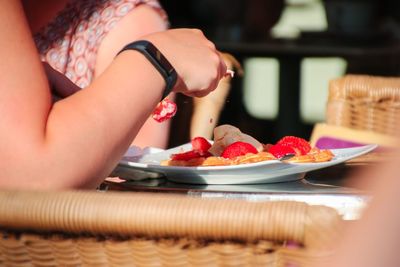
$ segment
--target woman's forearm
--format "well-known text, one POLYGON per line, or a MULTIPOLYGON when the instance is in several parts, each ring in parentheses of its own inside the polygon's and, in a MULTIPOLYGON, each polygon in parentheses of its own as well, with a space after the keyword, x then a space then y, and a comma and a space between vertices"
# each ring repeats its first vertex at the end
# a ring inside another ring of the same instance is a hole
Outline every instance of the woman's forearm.
MULTIPOLYGON (((41 140, 18 148, 11 152, 19 159, 1 167, 7 176, 7 180, 2 182, 3 186, 17 187, 25 186, 29 188, 51 188, 92 187, 99 183, 113 168, 159 100, 165 83, 161 76, 140 52, 128 51, 117 57, 108 69, 89 87, 57 103, 50 109, 41 140), (23 162, 25 166, 17 166, 23 162), (13 183, 19 181, 18 185, 13 183)), ((26 132, 27 136, 32 133, 26 132)))

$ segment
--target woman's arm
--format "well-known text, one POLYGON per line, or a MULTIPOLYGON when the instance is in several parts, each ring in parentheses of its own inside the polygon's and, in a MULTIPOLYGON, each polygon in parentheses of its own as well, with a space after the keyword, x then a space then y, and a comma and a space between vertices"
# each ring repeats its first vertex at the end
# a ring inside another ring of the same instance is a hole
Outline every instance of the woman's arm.
MULTIPOLYGON (((145 35, 155 32, 165 31, 167 27, 165 20, 163 19, 158 11, 148 5, 142 4, 132 10, 118 22, 110 32, 104 38, 99 47, 96 62, 95 77, 101 74, 113 60, 113 59, 118 52, 124 45, 145 35)), ((156 122, 150 117, 143 126, 134 140, 133 144, 141 147, 150 146, 162 148, 166 148, 168 141, 170 124, 170 120, 160 123, 156 122)))
MULTIPOLYGON (((0 56, 2 60, 0 67, 0 112, 2 120, 0 127, 0 188, 67 188, 95 186, 112 170, 161 97, 165 83, 160 75, 141 53, 134 51, 126 51, 120 54, 94 83, 85 89, 52 105, 50 92, 46 77, 19 1, 3 1, 0 11, 0 56)), ((198 30, 177 30, 145 36, 165 54, 180 75, 174 90, 193 95, 203 91, 207 92, 215 89, 216 80, 220 79, 226 71, 226 67, 213 46, 198 30)))

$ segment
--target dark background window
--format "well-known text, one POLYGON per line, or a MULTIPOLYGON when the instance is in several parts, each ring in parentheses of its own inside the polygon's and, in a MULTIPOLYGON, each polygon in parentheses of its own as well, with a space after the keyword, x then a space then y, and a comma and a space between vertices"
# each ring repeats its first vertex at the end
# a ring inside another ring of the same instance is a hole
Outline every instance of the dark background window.
MULTIPOLYGON (((270 36, 270 30, 280 18, 285 7, 295 1, 269 0, 190 0, 183 1, 172 0, 161 0, 161 3, 168 13, 172 28, 183 27, 200 28, 208 38, 215 42, 219 49, 219 44, 269 44, 278 41, 270 36)), ((303 32, 298 40, 277 40, 287 45, 292 43, 301 49, 301 44, 320 44, 324 47, 338 47, 363 49, 369 46, 378 49, 387 49, 384 45, 396 43, 400 36, 400 1, 396 0, 324 0, 328 24, 328 28, 323 32, 303 32)), ((243 86, 241 78, 234 78, 232 88, 221 116, 219 124, 228 123, 237 126, 243 131, 254 136, 260 140, 272 142, 284 135, 289 134, 296 135, 306 138, 310 137, 313 125, 309 123, 303 123, 292 126, 286 124, 282 129, 280 120, 265 120, 255 118, 249 115, 243 105, 243 86)), ((392 55, 384 60, 369 56, 367 52, 364 56, 346 57, 347 65, 347 73, 354 73, 387 76, 397 76, 400 72, 398 51, 393 51, 392 55)), ((178 145, 189 140, 189 127, 181 127, 181 125, 190 125, 191 99, 179 94, 177 101, 180 111, 173 121, 170 146, 178 145), (179 127, 179 131, 173 130, 179 127)), ((283 81, 297 77, 292 73, 284 71, 281 75, 283 81)), ((239 61, 247 58, 240 54, 239 61)), ((293 110, 293 116, 297 116, 298 111, 293 110)), ((291 60, 290 55, 283 59, 291 60)), ((315 101, 324 101, 322 98, 315 101)), ((271 53, 266 56, 271 58, 271 53)))

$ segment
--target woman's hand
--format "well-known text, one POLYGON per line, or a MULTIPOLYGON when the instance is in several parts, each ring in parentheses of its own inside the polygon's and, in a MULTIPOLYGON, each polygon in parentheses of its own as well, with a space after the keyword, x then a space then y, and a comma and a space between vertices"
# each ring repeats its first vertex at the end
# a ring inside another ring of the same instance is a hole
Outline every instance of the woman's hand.
POLYGON ((220 80, 226 73, 227 68, 222 58, 212 42, 208 40, 200 30, 194 29, 174 29, 145 36, 141 39, 146 39, 153 43, 165 56, 175 69, 178 75, 178 80, 173 91, 182 93, 189 96, 201 97, 206 95, 216 88, 220 80))

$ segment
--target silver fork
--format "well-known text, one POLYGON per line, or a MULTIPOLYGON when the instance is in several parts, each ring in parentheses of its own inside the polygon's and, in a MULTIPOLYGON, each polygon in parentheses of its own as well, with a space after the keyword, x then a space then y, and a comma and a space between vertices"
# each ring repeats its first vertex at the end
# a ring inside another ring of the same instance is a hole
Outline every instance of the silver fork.
POLYGON ((296 155, 294 154, 287 154, 277 159, 280 161, 285 161, 290 159, 294 157, 296 155))

